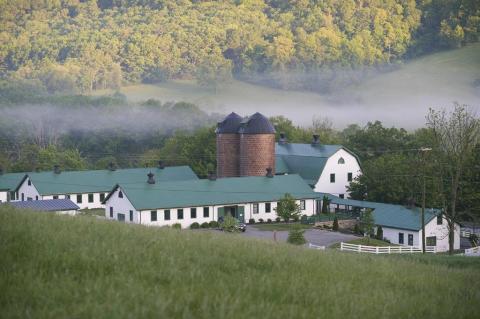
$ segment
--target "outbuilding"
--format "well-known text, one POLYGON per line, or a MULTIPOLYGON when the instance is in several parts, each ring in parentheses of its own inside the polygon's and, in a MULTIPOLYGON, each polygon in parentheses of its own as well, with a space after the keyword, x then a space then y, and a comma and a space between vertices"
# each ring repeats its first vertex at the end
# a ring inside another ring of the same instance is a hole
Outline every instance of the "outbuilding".
POLYGON ((51 199, 49 200, 27 201, 21 201, 11 202, 7 205, 11 205, 17 208, 26 209, 37 211, 48 212, 55 212, 61 214, 76 215, 80 207, 68 199, 51 199))

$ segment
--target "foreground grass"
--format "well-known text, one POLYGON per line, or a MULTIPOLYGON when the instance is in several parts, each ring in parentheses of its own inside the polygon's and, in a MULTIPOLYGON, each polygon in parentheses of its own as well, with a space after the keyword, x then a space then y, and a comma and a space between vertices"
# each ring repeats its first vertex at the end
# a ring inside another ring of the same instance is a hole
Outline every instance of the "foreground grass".
MULTIPOLYGON (((371 238, 363 237, 362 238, 354 239, 346 243, 360 245, 377 246, 381 247, 386 246, 398 246, 395 244, 389 243, 385 241, 371 238)), ((330 248, 340 248, 340 243, 336 243, 332 245, 331 244, 330 248)))
POLYGON ((275 231, 273 230, 280 231, 287 231, 293 228, 294 227, 296 227, 304 229, 308 229, 313 228, 313 225, 309 225, 297 223, 274 223, 268 224, 270 223, 257 223, 257 224, 250 225, 260 231, 275 231))
POLYGON ((334 251, 319 251, 245 238, 235 235, 212 232, 193 232, 135 226, 83 217, 75 217, 33 213, 0 208, 0 317, 68 318, 137 318, 144 317, 167 318, 395 318, 473 318, 477 314, 480 297, 480 260, 473 258, 457 258, 426 256, 389 257, 339 253, 334 251))

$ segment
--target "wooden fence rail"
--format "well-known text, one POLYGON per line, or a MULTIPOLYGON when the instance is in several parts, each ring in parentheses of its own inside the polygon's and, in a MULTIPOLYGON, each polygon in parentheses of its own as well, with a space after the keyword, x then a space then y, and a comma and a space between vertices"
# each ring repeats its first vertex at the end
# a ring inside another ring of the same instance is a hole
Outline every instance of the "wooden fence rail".
MULTIPOLYGON (((372 246, 351 244, 347 243, 341 242, 340 251, 349 251, 362 253, 383 254, 406 253, 421 253, 422 251, 421 247, 411 246, 372 246)), ((426 252, 431 253, 436 253, 436 246, 426 246, 426 252)))

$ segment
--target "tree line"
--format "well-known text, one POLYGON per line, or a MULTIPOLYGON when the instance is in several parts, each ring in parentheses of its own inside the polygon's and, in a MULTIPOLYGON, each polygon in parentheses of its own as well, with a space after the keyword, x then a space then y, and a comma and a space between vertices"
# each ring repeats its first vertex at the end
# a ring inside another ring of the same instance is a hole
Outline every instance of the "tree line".
POLYGON ((0 10, 0 77, 42 87, 50 92, 79 93, 108 88, 115 89, 127 83, 148 83, 174 79, 196 79, 201 85, 216 86, 232 77, 265 83, 285 88, 302 88, 324 91, 353 80, 362 74, 351 70, 364 70, 368 67, 391 64, 404 58, 435 50, 456 47, 478 40, 480 21, 480 4, 474 0, 447 0, 431 1, 399 0, 326 1, 304 0, 237 0, 215 1, 165 0, 24 0, 20 1, 1 1, 0 10))

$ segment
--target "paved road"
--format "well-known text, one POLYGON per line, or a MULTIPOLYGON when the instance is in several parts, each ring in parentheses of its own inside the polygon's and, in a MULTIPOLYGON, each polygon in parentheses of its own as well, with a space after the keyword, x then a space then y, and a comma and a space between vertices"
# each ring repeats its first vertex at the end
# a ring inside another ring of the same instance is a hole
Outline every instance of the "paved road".
MULTIPOLYGON (((304 235, 307 241, 308 242, 313 244, 327 247, 335 243, 344 241, 345 242, 359 237, 355 236, 331 231, 316 229, 307 229, 304 235)), ((269 239, 273 240, 273 231, 261 231, 257 229, 252 226, 248 226, 243 236, 255 237, 269 239)), ((277 241, 286 241, 288 235, 288 231, 277 231, 277 241)))

